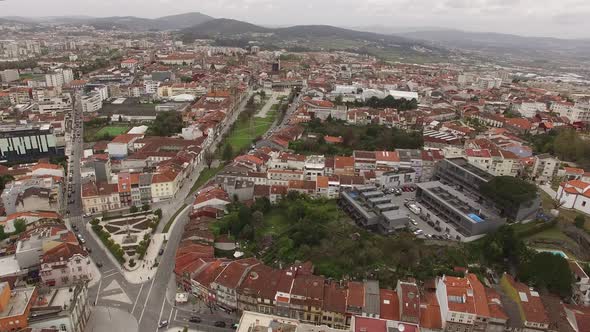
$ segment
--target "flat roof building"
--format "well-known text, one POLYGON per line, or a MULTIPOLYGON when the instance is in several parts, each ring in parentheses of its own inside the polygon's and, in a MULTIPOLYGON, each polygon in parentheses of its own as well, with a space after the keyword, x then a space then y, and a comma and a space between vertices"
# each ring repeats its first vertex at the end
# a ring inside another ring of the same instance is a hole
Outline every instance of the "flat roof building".
POLYGON ((434 181, 417 184, 416 200, 431 213, 454 226, 458 232, 467 237, 475 236, 485 234, 498 228, 505 223, 505 219, 500 217, 496 212, 483 206, 474 200, 450 186, 444 184, 438 181, 434 181))
POLYGON ((409 221, 409 212, 397 196, 387 194, 383 191, 369 185, 370 186, 360 186, 353 190, 342 191, 340 195, 341 198, 339 203, 343 208, 360 226, 387 234, 406 227, 409 221))

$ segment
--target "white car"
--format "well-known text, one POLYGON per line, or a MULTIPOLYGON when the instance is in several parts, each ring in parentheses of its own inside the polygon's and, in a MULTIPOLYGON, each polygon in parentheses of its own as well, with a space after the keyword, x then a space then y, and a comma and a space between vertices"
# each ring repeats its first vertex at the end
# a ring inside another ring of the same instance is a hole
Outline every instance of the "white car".
POLYGON ((415 235, 419 235, 423 233, 423 230, 419 229, 414 232, 415 235))
POLYGON ((162 328, 168 326, 169 323, 168 320, 163 320, 159 322, 158 327, 158 328, 162 328))

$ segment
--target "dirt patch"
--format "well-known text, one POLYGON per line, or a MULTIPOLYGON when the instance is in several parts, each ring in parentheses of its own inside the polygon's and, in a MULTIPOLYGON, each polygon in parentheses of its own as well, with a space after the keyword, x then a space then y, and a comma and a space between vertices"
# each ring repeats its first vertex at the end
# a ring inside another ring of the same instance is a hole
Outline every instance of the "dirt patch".
POLYGON ((139 217, 141 218, 134 218, 130 219, 120 220, 113 222, 108 222, 108 224, 119 226, 126 226, 127 224, 131 225, 135 223, 139 222, 147 218, 139 217))
POLYGON ((108 232, 112 234, 116 234, 121 232, 121 229, 122 228, 109 225, 105 225, 104 227, 108 232))
POLYGON ((146 220, 142 222, 137 224, 133 225, 133 228, 142 230, 146 230, 149 226, 151 222, 150 220, 146 220))

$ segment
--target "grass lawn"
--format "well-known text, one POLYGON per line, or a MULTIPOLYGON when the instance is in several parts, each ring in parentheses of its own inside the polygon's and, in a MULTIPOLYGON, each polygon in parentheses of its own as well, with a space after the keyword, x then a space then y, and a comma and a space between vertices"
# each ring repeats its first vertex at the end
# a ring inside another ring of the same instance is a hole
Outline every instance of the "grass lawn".
POLYGON ((106 138, 110 139, 116 136, 127 132, 130 128, 130 126, 121 124, 122 125, 111 125, 103 127, 92 127, 84 126, 84 142, 93 142, 101 140, 106 138))
MULTIPOLYGON (((572 210, 560 208, 559 213, 560 222, 573 223, 577 215, 581 214, 586 217, 586 221, 585 228, 590 231, 590 216, 580 212, 572 210)), ((540 190, 542 202, 542 206, 544 210, 548 211, 554 209, 553 200, 548 194, 541 190, 540 190)))
POLYGON ((570 242, 575 245, 575 243, 572 239, 567 236, 556 226, 546 230, 542 231, 527 238, 527 240, 534 240, 543 239, 552 240, 565 241, 570 242))
POLYGON ((99 130, 96 134, 98 136, 102 136, 106 135, 115 136, 126 133, 130 128, 129 126, 125 125, 113 125, 105 127, 104 127, 99 130))
MULTIPOLYGON (((228 144, 232 146, 235 155, 248 148, 256 138, 265 134, 271 126, 275 119, 277 114, 277 111, 268 111, 266 118, 254 117, 250 119, 239 119, 235 126, 225 141, 225 144, 228 144)), ((222 147, 217 151, 220 153, 225 149, 222 147)))
POLYGON ((196 191, 203 185, 206 183, 220 171, 225 166, 221 165, 217 167, 207 168, 206 168, 200 173, 199 177, 191 189, 189 193, 189 195, 193 194, 196 191))
POLYGON ((170 219, 165 226, 163 230, 163 233, 167 233, 171 227, 174 221, 181 211, 186 208, 187 204, 183 204, 175 213, 170 219))

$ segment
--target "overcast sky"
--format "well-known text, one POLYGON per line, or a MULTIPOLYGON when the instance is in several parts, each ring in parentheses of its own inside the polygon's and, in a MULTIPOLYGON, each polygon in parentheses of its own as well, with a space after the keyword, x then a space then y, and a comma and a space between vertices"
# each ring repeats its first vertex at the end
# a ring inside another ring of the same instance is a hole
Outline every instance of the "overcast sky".
POLYGON ((590 0, 584 0, 0 0, 0 16, 60 16, 67 15, 155 17, 194 11, 198 11, 211 16, 237 19, 265 25, 326 24, 347 27, 353 27, 377 25, 392 27, 443 27, 474 31, 484 31, 568 38, 590 38, 590 0))

